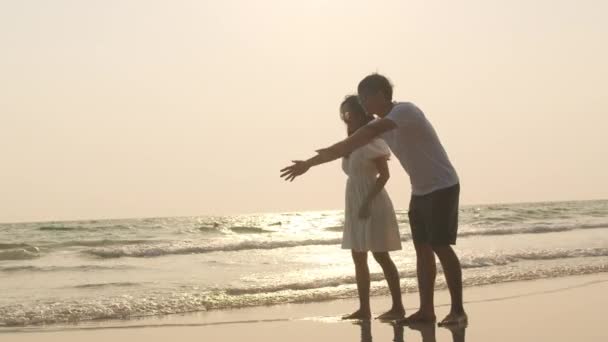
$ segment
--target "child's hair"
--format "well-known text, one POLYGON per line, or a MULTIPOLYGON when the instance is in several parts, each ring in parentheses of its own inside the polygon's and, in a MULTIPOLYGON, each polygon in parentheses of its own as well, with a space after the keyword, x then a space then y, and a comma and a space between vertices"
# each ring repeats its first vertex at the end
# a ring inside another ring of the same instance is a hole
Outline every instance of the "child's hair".
POLYGON ((359 95, 364 94, 369 95, 373 95, 378 93, 379 91, 383 93, 388 101, 392 101, 393 87, 390 81, 384 76, 378 73, 374 73, 365 77, 363 80, 361 80, 358 86, 358 91, 359 95))
MULTIPOLYGON (((349 115, 356 115, 361 118, 362 126, 368 123, 374 119, 373 116, 367 114, 367 113, 359 101, 358 97, 355 95, 347 95, 340 105, 340 116, 342 120, 346 123, 348 118, 345 117, 346 113, 341 110, 346 105, 348 106, 349 112, 348 110, 349 115)), ((353 134, 356 130, 351 131, 350 127, 347 132, 349 136, 353 134)))

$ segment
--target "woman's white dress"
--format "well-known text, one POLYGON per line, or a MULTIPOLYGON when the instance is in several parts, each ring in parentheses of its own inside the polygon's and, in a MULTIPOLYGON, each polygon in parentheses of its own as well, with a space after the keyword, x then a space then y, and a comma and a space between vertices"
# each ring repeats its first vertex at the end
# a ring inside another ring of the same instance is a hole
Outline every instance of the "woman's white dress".
POLYGON ((397 221, 394 209, 388 194, 384 188, 372 201, 370 208, 370 216, 366 219, 359 219, 359 210, 368 193, 373 189, 378 175, 378 171, 373 160, 379 157, 389 158, 390 154, 389 146, 381 139, 377 138, 368 144, 354 151, 347 157, 343 158, 342 163, 343 170, 348 176, 346 187, 345 219, 342 244, 342 248, 362 252, 362 251, 383 252, 401 249, 401 243, 397 221))

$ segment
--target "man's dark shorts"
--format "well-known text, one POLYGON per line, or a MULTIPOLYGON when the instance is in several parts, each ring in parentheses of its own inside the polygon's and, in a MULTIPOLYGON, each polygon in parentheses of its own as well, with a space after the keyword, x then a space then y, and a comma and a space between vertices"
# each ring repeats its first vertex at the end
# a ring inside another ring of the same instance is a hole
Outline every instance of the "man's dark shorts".
POLYGON ((458 214, 460 185, 457 184, 450 187, 438 190, 428 194, 420 196, 416 196, 412 195, 408 214, 409 218, 412 236, 415 242, 426 243, 433 245, 454 245, 456 242, 458 226, 458 214))

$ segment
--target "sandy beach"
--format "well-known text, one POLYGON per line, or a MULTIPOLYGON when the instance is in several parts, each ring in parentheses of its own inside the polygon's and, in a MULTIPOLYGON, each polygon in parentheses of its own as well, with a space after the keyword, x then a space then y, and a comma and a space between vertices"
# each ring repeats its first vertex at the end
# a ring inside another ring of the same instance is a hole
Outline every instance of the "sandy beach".
MULTIPOLYGON (((418 341, 574 341, 606 341, 608 333, 603 325, 605 321, 605 309, 608 305, 608 274, 603 273, 594 275, 524 281, 469 288, 465 290, 466 307, 470 318, 470 325, 464 329, 457 328, 452 330, 432 326, 404 327, 376 321, 367 324, 341 321, 339 316, 354 309, 357 301, 349 299, 306 304, 293 304, 231 310, 222 310, 183 315, 173 315, 157 318, 121 321, 108 321, 66 326, 22 329, 16 328, 4 329, 0 336, 1 341, 19 342, 40 341, 127 341, 131 340, 164 341, 175 339, 182 341, 295 341, 418 341)), ((446 291, 439 291, 436 296, 438 318, 445 315, 448 309, 449 297, 446 291)), ((372 308, 376 314, 389 307, 389 298, 375 296, 372 300, 372 308)), ((407 310, 411 313, 417 306, 417 293, 404 294, 407 310)))

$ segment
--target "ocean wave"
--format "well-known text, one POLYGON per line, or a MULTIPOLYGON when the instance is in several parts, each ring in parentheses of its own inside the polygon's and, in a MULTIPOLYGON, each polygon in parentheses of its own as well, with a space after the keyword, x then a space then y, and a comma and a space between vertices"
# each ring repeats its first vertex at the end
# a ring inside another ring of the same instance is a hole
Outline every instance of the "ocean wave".
MULTIPOLYGON (((108 239, 103 239, 99 240, 75 240, 67 241, 59 243, 51 244, 44 247, 76 247, 80 246, 87 247, 111 246, 118 245, 132 245, 156 242, 152 240, 144 240, 138 239, 128 240, 116 239, 118 240, 108 239)), ((160 242, 165 242, 163 241, 157 241, 160 242)))
POLYGON ((324 230, 329 231, 337 232, 341 232, 345 229, 344 228, 341 224, 341 226, 332 226, 323 228, 324 230))
POLYGON ((75 227, 57 226, 42 226, 38 228, 38 230, 45 231, 69 231, 78 229, 81 227, 75 227))
POLYGON ((267 241, 250 241, 221 245, 185 245, 181 244, 173 245, 169 244, 161 245, 128 246, 117 248, 97 248, 85 251, 85 253, 99 257, 104 258, 135 257, 154 257, 168 255, 175 255, 196 254, 225 251, 263 250, 313 245, 333 245, 341 243, 341 239, 312 239, 310 240, 267 241))
POLYGON ((63 247, 98 247, 122 245, 132 245, 149 243, 162 243, 167 241, 165 240, 155 240, 133 239, 100 239, 98 240, 70 240, 61 242, 41 241, 36 242, 38 246, 35 246, 25 243, 0 244, 0 251, 7 250, 23 249, 32 252, 39 252, 39 247, 44 250, 55 249, 63 247))
POLYGON ((135 268, 133 266, 121 265, 106 266, 100 265, 89 265, 67 266, 44 266, 24 265, 22 266, 0 266, 0 272, 44 272, 54 272, 71 271, 82 272, 93 271, 116 270, 123 270, 135 268))
POLYGON ((40 257, 40 253, 37 247, 31 247, 33 248, 21 249, 17 249, 4 251, 0 252, 0 260, 21 260, 34 259, 40 257))
MULTIPOLYGON (((93 320, 114 319, 123 319, 214 310, 290 303, 319 302, 344 298, 353 298, 358 295, 355 283, 344 286, 335 286, 298 290, 283 289, 273 293, 249 293, 245 292, 230 294, 225 291, 171 291, 163 293, 141 291, 137 294, 106 297, 101 296, 83 297, 77 300, 54 301, 50 302, 41 300, 8 305, 0 307, 0 326, 30 326, 47 324, 74 323, 93 320)), ((467 287, 517 281, 608 272, 608 264, 571 267, 553 267, 527 271, 516 271, 508 270, 504 272, 475 275, 464 279, 462 284, 467 287)), ((384 281, 372 281, 370 295, 388 295, 388 289, 384 281)), ((418 289, 414 279, 402 279, 401 289, 405 292, 414 292, 418 289)), ((445 280, 441 276, 437 281, 437 289, 446 288, 445 280)))
POLYGON ((572 258, 593 257, 608 256, 608 248, 583 248, 579 249, 567 249, 545 250, 531 251, 502 255, 468 257, 461 257, 460 259, 462 268, 472 268, 496 266, 506 265, 512 263, 520 261, 541 260, 565 259, 572 258))
MULTIPOLYGON (((356 278, 353 274, 352 276, 346 276, 313 280, 305 282, 299 282, 276 284, 271 286, 255 287, 249 287, 239 288, 235 287, 224 290, 226 294, 231 295, 257 294, 262 293, 269 293, 285 291, 299 291, 342 286, 356 284, 356 278)), ((403 271, 399 273, 401 279, 416 277, 416 270, 411 270, 409 271, 403 271)), ((383 273, 370 273, 370 282, 381 281, 385 279, 383 273)))
MULTIPOLYGON (((520 261, 527 260, 547 260, 586 257, 593 257, 608 256, 608 248, 589 248, 589 249, 555 250, 516 253, 508 255, 502 255, 478 257, 466 258, 468 257, 461 257, 461 265, 463 269, 497 266, 501 266, 520 261)), ((233 288, 227 289, 226 293, 230 295, 234 295, 277 292, 282 291, 296 291, 338 286, 356 284, 356 279, 354 275, 331 278, 316 279, 306 282, 278 283, 271 286, 257 287, 233 288)), ((399 273, 401 278, 416 278, 416 270, 407 270, 399 273)), ((371 273, 370 276, 371 281, 383 281, 385 276, 381 273, 371 273)))
MULTIPOLYGON (((252 234, 272 233, 276 231, 260 227, 250 226, 241 226, 223 227, 216 224, 212 226, 210 225, 205 225, 198 227, 199 231, 207 233, 223 233, 252 234)), ((277 225, 275 224, 271 224, 270 226, 277 225)))
POLYGON ((35 247, 25 243, 0 243, 0 250, 10 249, 23 248, 30 248, 35 247))
MULTIPOLYGON (((146 243, 151 241, 142 241, 136 244, 127 243, 123 246, 114 248, 108 247, 95 248, 84 251, 85 253, 99 257, 106 258, 135 257, 155 257, 167 255, 174 255, 197 254, 226 251, 266 250, 271 249, 286 248, 315 245, 336 245, 341 243, 341 238, 329 238, 327 239, 287 240, 274 241, 270 240, 266 240, 238 242, 196 244, 180 242, 172 243, 158 243, 151 245, 146 243)), ((465 231, 458 234, 461 237, 501 235, 524 234, 536 234, 568 231, 578 229, 593 229, 606 228, 606 224, 592 224, 573 226, 537 226, 525 228, 511 229, 499 228, 469 231, 465 231)), ((411 239, 409 232, 401 236, 402 241, 407 241, 411 239)))
POLYGON ((219 226, 215 225, 214 226, 210 226, 202 225, 204 226, 199 226, 197 229, 204 232, 219 232, 219 226))
POLYGON ((128 282, 115 282, 111 283, 94 283, 84 284, 73 286, 71 287, 73 288, 90 289, 95 289, 105 287, 125 287, 140 286, 141 284, 142 283, 128 282))
POLYGON ((237 226, 233 227, 227 228, 234 233, 247 234, 271 233, 275 231, 270 230, 268 230, 258 227, 238 226, 237 226))
POLYGON ((459 237, 491 235, 503 235, 526 234, 534 234, 558 232, 586 229, 593 229, 608 228, 608 222, 601 222, 603 223, 583 224, 557 225, 546 225, 542 224, 526 227, 515 227, 493 228, 476 229, 471 231, 462 231, 458 233, 459 237))
POLYGON ((94 226, 64 226, 60 225, 56 226, 53 225, 49 226, 46 225, 38 227, 38 230, 43 231, 79 231, 83 230, 86 231, 109 230, 121 230, 132 229, 132 227, 127 225, 118 224, 116 225, 94 226))

